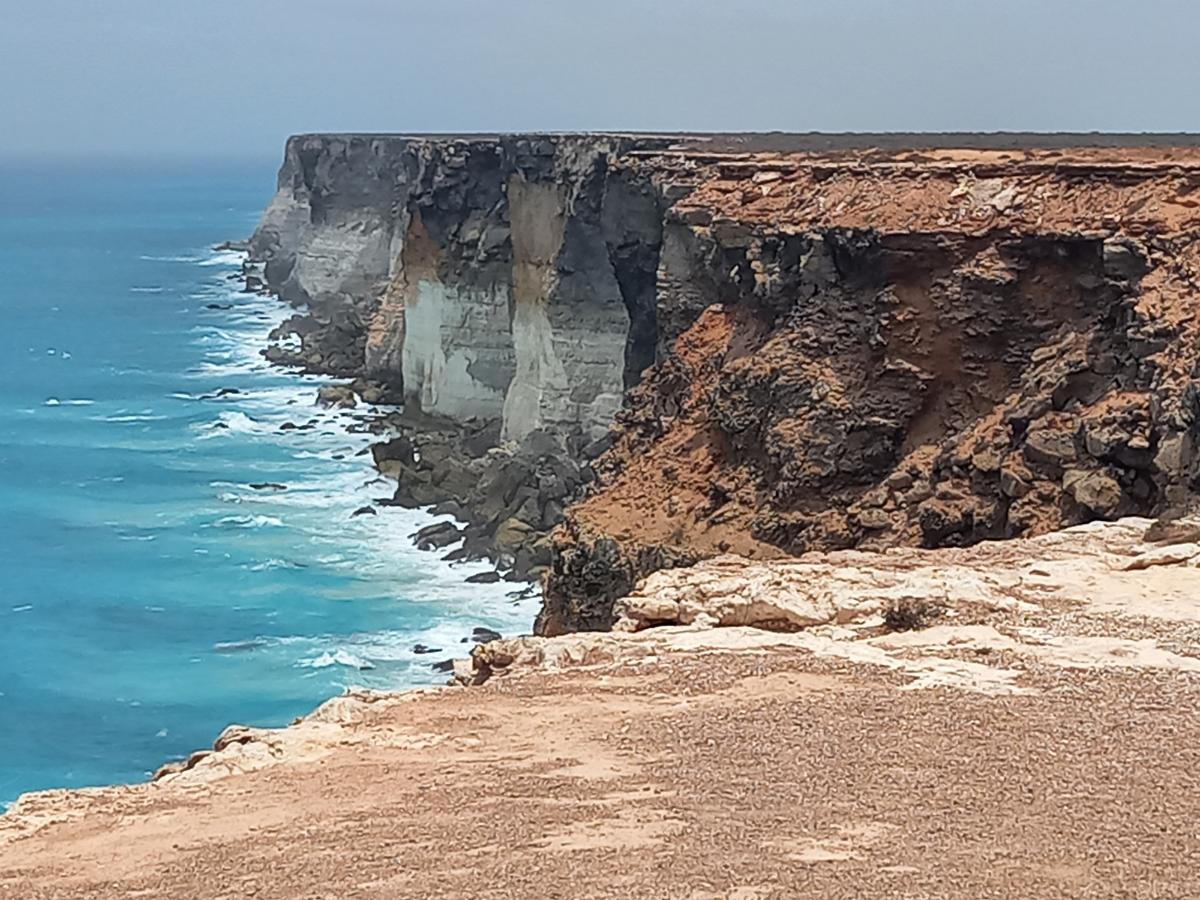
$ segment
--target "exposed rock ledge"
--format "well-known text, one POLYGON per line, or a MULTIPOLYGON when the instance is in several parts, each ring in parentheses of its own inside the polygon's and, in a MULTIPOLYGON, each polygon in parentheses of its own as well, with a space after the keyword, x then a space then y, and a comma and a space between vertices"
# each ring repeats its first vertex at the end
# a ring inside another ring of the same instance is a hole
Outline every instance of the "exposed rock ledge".
POLYGON ((912 687, 943 685, 982 691, 1021 692, 1021 670, 980 662, 978 658, 999 652, 1064 667, 1168 668, 1200 674, 1200 656, 1180 656, 1158 645, 1154 637, 1088 633, 1071 628, 1081 618, 1113 616, 1163 622, 1200 622, 1200 520, 1181 520, 1168 527, 1142 519, 1126 519, 1113 523, 1094 523, 1026 540, 984 543, 963 551, 896 548, 882 554, 853 551, 808 554, 796 560, 757 562, 734 556, 717 557, 690 567, 655 572, 616 605, 614 632, 506 639, 480 646, 457 668, 457 680, 470 685, 521 667, 555 667, 627 661, 682 650, 792 649, 900 670, 915 677, 912 687), (895 619, 907 633, 896 634, 895 619), (1154 540, 1161 529, 1167 540, 1154 540))
POLYGON ((787 896, 1196 896, 1200 850, 1193 840, 1200 726, 1200 523, 1125 519, 1029 539, 951 550, 816 554, 781 563, 726 558, 652 576, 620 604, 619 632, 495 642, 476 651, 468 680, 507 672, 479 688, 339 697, 287 730, 227 730, 212 751, 146 785, 27 795, 0 822, 0 898, 272 898, 452 896, 574 896, 782 897, 787 896), (928 626, 895 632, 885 622, 928 626), (888 611, 919 611, 908 623, 888 611))

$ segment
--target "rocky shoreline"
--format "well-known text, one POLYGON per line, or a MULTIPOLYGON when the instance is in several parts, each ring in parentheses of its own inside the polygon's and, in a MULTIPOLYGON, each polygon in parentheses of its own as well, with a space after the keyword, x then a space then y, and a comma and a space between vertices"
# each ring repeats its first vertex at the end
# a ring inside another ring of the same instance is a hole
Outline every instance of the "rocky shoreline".
MULTIPOLYGON (((414 545, 432 552, 459 543, 463 544, 443 557, 448 561, 487 560, 495 564, 496 573, 471 576, 466 580, 537 583, 550 564, 549 532, 563 521, 563 510, 595 476, 588 463, 609 446, 605 438, 573 449, 546 431, 534 430, 518 442, 500 442, 500 421, 472 418, 461 422, 406 409, 402 394, 390 386, 361 376, 361 368, 349 362, 346 333, 334 328, 316 311, 304 308, 273 330, 262 354, 267 361, 284 369, 339 378, 317 390, 314 403, 324 408, 353 409, 361 404, 388 410, 355 427, 386 438, 371 446, 370 455, 377 473, 398 483, 393 495, 376 504, 428 509, 435 516, 452 516, 458 523, 436 523, 411 535, 414 545)), ((245 292, 268 297, 278 296, 265 281, 263 262, 248 255, 239 277, 245 292)), ((213 249, 250 254, 251 241, 227 241, 213 249)), ((375 514, 374 507, 364 507, 355 514, 375 514)))

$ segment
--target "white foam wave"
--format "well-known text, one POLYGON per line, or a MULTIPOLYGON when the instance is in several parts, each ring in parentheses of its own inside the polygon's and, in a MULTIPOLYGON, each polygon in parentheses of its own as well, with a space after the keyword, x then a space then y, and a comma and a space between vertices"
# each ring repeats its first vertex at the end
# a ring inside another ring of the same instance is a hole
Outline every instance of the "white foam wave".
POLYGON ((204 257, 197 256, 173 255, 166 256, 142 255, 138 258, 143 261, 164 262, 195 263, 203 263, 204 257))
POLYGON ((221 412, 216 420, 204 423, 196 423, 191 426, 194 430, 201 432, 201 439, 216 437, 225 434, 262 435, 274 432, 274 427, 268 423, 257 421, 239 410, 221 412))
POLYGON ((104 417, 100 420, 111 423, 141 423, 166 420, 167 416, 154 414, 147 412, 132 414, 121 414, 104 417))
POLYGON ((52 397, 43 402, 46 407, 69 406, 88 406, 92 405, 97 401, 90 399, 72 399, 62 400, 52 397))
POLYGON ((247 255, 241 251, 226 250, 228 251, 218 251, 208 258, 196 260, 199 265, 208 267, 215 266, 240 266, 247 255))
MULTIPOLYGON (((512 598, 524 585, 504 583, 474 585, 464 583, 468 576, 491 568, 490 563, 448 563, 441 558, 450 548, 432 554, 414 548, 409 534, 437 520, 426 511, 379 506, 376 515, 353 516, 354 511, 391 492, 392 485, 376 481, 369 460, 355 455, 379 437, 344 431, 364 410, 347 415, 314 408, 315 390, 328 379, 286 372, 267 363, 262 356, 269 332, 295 311, 283 304, 247 297, 214 271, 213 285, 188 295, 194 301, 234 306, 203 317, 210 324, 191 335, 206 360, 187 374, 197 380, 195 393, 175 393, 176 400, 199 400, 221 386, 235 387, 240 393, 223 398, 222 411, 216 420, 189 426, 202 438, 254 435, 286 450, 282 461, 250 463, 254 471, 228 472, 228 481, 212 483, 212 493, 232 516, 212 511, 213 527, 247 529, 286 525, 286 531, 261 531, 254 536, 262 551, 241 562, 244 571, 257 573, 309 568, 320 575, 321 595, 333 601, 394 599, 402 625, 391 631, 268 639, 269 646, 292 645, 286 660, 306 670, 305 677, 396 687, 440 680, 429 664, 464 652, 473 626, 483 625, 508 634, 528 632, 537 608, 537 597, 512 598), (287 491, 252 491, 245 482, 286 482, 287 491), (416 653, 417 644, 438 653, 416 653), (299 427, 280 431, 287 421, 299 427)), ((240 265, 242 253, 211 256, 205 265, 240 265)))
POLYGON ((258 563, 253 564, 248 567, 250 571, 259 572, 281 570, 300 570, 308 567, 304 564, 298 563, 283 559, 271 558, 258 563))
POLYGON ((244 361, 220 363, 216 362, 204 362, 185 373, 188 377, 199 378, 228 378, 236 376, 244 376, 268 370, 267 364, 260 356, 255 362, 244 361))
POLYGON ((297 667, 320 669, 337 665, 362 671, 376 668, 375 664, 346 650, 340 648, 331 653, 327 651, 314 658, 304 659, 297 662, 297 667))
POLYGON ((164 288, 160 286, 134 286, 129 289, 134 293, 158 294, 164 292, 164 288))
POLYGON ((214 527, 252 528, 275 527, 283 527, 283 520, 277 517, 266 515, 236 515, 222 517, 213 523, 214 527))

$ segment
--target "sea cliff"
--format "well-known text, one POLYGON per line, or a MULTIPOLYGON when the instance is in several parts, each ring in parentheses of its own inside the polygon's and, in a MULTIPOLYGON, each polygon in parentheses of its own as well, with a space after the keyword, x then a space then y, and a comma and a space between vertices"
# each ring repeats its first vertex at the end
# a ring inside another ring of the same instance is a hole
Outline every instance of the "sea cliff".
POLYGON ((283 730, 230 726, 214 743, 141 785, 26 795, 0 821, 0 897, 369 897, 462 895, 742 897, 843 896, 1196 896, 1197 701, 1200 697, 1200 532, 1196 441, 1200 433, 1200 150, 1189 136, 867 135, 402 137, 313 135, 289 140, 277 194, 249 245, 246 281, 298 307, 266 353, 275 361, 348 379, 320 391, 326 405, 397 404, 374 421, 373 464, 397 483, 391 502, 452 512, 463 522, 421 530, 418 546, 493 558, 496 578, 539 578, 545 598, 533 635, 491 637, 445 667, 454 687, 397 694, 351 691, 283 730))
POLYGON ((277 193, 250 244, 254 257, 264 262, 267 284, 287 301, 307 307, 314 321, 301 362, 336 374, 361 375, 401 390, 405 405, 427 414, 458 420, 479 417, 501 420, 503 440, 518 440, 536 429, 600 438, 619 407, 624 390, 654 358, 654 285, 661 239, 660 198, 645 173, 616 166, 632 149, 665 146, 666 141, 612 136, 533 136, 449 139, 311 135, 288 141, 277 193))
POLYGON ((543 135, 468 137, 306 135, 289 140, 276 196, 249 246, 271 290, 305 310, 282 329, 300 343, 271 351, 274 359, 348 377, 404 404, 403 436, 375 454, 399 483, 397 501, 461 511, 472 524, 467 545, 518 577, 545 578, 546 607, 537 627, 544 633, 611 626, 612 602, 650 572, 731 551, 762 559, 841 547, 952 546, 1039 533, 1102 517, 1179 514, 1194 498, 1197 397, 1193 371, 1197 325, 1195 188, 1200 160, 1187 139, 1116 136, 713 136, 543 135))

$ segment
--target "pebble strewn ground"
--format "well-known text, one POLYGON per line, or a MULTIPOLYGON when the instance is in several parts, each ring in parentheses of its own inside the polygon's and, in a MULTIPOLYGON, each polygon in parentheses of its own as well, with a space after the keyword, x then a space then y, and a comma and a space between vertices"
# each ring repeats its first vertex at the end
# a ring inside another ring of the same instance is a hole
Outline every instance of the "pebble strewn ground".
POLYGON ((20 900, 153 897, 190 898, 593 897, 730 897, 1079 898, 1200 896, 1200 719, 1200 677, 1169 671, 1132 673, 1031 668, 1024 681, 1036 694, 998 697, 947 689, 909 691, 896 673, 794 653, 669 655, 650 665, 502 678, 480 689, 441 692, 394 705, 376 704, 329 755, 196 785, 106 790, 82 801, 87 815, 27 833, 0 831, 0 898, 20 900))

